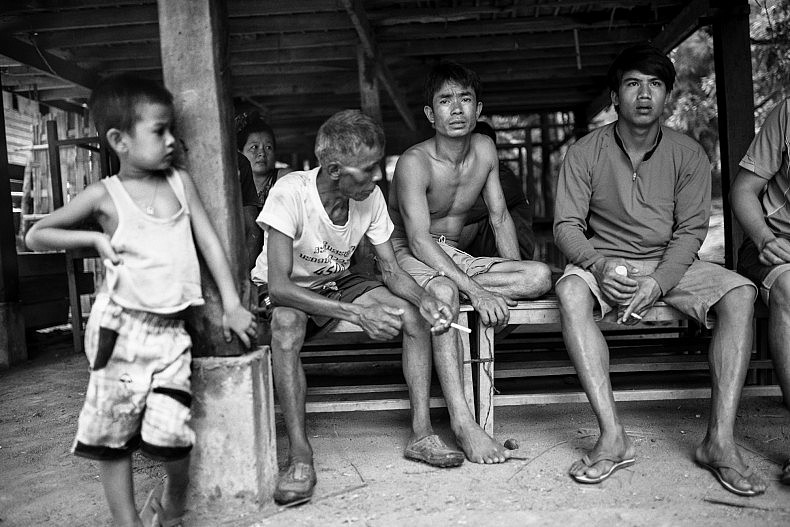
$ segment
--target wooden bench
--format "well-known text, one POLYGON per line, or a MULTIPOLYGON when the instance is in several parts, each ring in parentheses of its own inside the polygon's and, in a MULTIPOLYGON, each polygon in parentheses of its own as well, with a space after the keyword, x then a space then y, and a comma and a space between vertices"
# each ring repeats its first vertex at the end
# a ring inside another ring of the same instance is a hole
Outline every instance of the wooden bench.
MULTIPOLYGON (((409 409, 408 389, 401 375, 401 339, 384 342, 374 342, 357 327, 342 323, 336 331, 326 336, 306 342, 300 355, 306 374, 313 378, 308 380, 306 408, 307 413, 350 411, 363 411, 409 409), (342 371, 358 368, 363 375, 369 376, 370 372, 385 367, 395 373, 389 376, 377 376, 385 382, 327 382, 320 385, 314 382, 318 376, 326 376, 335 370, 342 371)), ((474 403, 470 335, 459 331, 463 348, 464 366, 463 370, 465 397, 474 414, 474 403)), ((462 305, 457 323, 470 328, 470 315, 473 311, 470 305, 462 305)), ((447 407, 444 398, 437 393, 430 398, 430 408, 447 407)), ((277 404, 275 410, 280 411, 277 404)))
MULTIPOLYGON (((532 301, 522 301, 516 306, 511 308, 509 324, 505 330, 496 335, 493 328, 483 326, 476 315, 472 313, 472 357, 475 407, 477 421, 489 434, 493 434, 494 406, 588 401, 582 390, 496 395, 495 380, 510 377, 533 377, 551 375, 575 375, 575 370, 570 360, 531 360, 501 372, 495 371, 496 340, 500 341, 520 326, 529 327, 552 325, 559 332, 560 315, 557 300, 554 296, 532 301)), ((655 356, 640 356, 632 358, 618 358, 613 355, 610 361, 610 372, 642 372, 708 370, 707 356, 703 355, 661 355, 655 356)), ((631 330, 635 327, 643 332, 660 330, 667 324, 676 323, 669 328, 678 333, 690 333, 688 317, 662 302, 658 302, 646 315, 640 323, 633 326, 618 326, 612 322, 601 321, 599 324, 612 330, 631 330)), ((645 388, 614 391, 615 400, 650 400, 710 397, 710 388, 645 388)), ((766 338, 763 334, 767 312, 764 305, 758 301, 755 318, 758 325, 763 321, 762 331, 756 331, 757 353, 753 354, 749 370, 770 370, 772 366, 767 354, 766 338)), ((747 386, 744 390, 744 395, 780 395, 779 386, 747 386)), ((707 341, 698 344, 708 348, 707 341)))

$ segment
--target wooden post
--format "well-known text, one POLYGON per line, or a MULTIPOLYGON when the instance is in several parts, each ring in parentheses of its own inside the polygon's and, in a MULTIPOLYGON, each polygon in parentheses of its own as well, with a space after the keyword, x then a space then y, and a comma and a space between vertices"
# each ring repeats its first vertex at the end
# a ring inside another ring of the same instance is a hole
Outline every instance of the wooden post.
MULTIPOLYGON (((5 129, 5 112, 0 107, 0 369, 27 359, 27 352, 25 343, 24 324, 21 311, 19 285, 19 276, 13 216, 13 208, 10 185, 10 176, 5 129)), ((0 83, 0 93, 3 88, 0 83)))
POLYGON ((754 136, 754 100, 752 78, 749 27, 749 3, 745 0, 734 0, 730 2, 720 2, 719 14, 713 19, 714 60, 715 66, 721 164, 721 173, 725 242, 725 264, 727 268, 734 269, 736 265, 736 255, 744 237, 742 229, 734 219, 728 199, 731 184, 738 171, 738 164, 754 136))
MULTIPOLYGON (((232 130, 233 109, 229 88, 230 69, 228 64, 225 2, 204 0, 158 1, 163 76, 166 86, 174 94, 178 135, 185 149, 187 168, 195 183, 230 263, 232 273, 240 291, 248 289, 249 279, 245 273, 246 253, 244 242, 240 186, 237 176, 235 145, 232 130)), ((235 336, 231 344, 225 343, 220 323, 223 315, 220 295, 205 265, 201 272, 205 307, 196 310, 190 321, 195 356, 226 356, 243 354, 243 346, 235 336)))
POLYGON ((358 74, 360 90, 360 102, 362 112, 372 117, 382 123, 382 116, 379 93, 379 83, 376 71, 376 66, 373 60, 367 57, 364 47, 361 44, 357 46, 357 54, 358 74))
POLYGON ((551 135, 549 116, 545 113, 540 113, 541 144, 541 181, 542 197, 544 205, 544 213, 545 217, 553 217, 554 198, 552 177, 551 172, 551 135))
MULTIPOLYGON (((211 501, 233 514, 252 510, 271 502, 277 473, 275 430, 269 347, 264 346, 247 355, 236 337, 231 345, 224 341, 220 325, 223 311, 220 296, 206 268, 202 270, 205 305, 190 320, 193 348, 193 405, 192 424, 197 436, 190 467, 190 501, 200 504, 211 501)), ((163 74, 166 85, 175 97, 177 127, 186 151, 186 162, 227 255, 237 289, 247 289, 246 256, 239 183, 237 174, 235 141, 232 128, 232 107, 229 89, 229 63, 226 50, 226 3, 221 0, 158 0, 158 8, 163 74)))

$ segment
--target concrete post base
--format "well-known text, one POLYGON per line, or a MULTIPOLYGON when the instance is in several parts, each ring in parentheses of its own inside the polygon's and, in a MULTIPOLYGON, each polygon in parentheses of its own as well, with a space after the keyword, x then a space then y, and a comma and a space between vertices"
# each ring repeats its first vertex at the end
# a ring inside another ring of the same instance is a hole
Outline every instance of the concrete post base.
POLYGON ((28 356, 26 347, 24 318, 21 309, 21 304, 18 302, 0 302, 0 369, 4 369, 10 366, 27 360, 28 356))
POLYGON ((252 512, 271 502, 277 474, 276 447, 270 353, 269 346, 263 346, 251 353, 236 357, 205 357, 193 358, 192 377, 193 396, 192 411, 192 425, 197 437, 191 459, 190 480, 190 501, 203 507, 238 512, 252 512))

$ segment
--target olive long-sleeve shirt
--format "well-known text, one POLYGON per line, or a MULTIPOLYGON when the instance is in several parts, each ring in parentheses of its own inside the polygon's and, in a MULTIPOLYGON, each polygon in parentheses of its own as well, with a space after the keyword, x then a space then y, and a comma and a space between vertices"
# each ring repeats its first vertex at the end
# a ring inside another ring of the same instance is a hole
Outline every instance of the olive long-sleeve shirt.
POLYGON ((604 257, 661 260, 653 275, 664 295, 674 287, 694 260, 707 233, 710 209, 711 167, 706 153, 696 141, 662 125, 656 144, 637 167, 632 166, 612 123, 594 130, 569 148, 560 171, 554 213, 554 234, 556 244, 571 262, 586 269, 604 257))

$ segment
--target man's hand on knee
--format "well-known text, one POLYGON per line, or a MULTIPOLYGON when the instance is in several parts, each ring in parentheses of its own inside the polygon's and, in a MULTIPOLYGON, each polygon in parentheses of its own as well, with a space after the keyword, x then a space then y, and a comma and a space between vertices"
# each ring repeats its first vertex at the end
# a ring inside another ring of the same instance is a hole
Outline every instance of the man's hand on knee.
POLYGON ((366 306, 359 314, 359 324, 369 337, 375 340, 390 340, 398 335, 402 326, 402 321, 401 316, 404 310, 396 308, 381 304, 381 305, 366 306))

